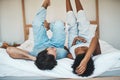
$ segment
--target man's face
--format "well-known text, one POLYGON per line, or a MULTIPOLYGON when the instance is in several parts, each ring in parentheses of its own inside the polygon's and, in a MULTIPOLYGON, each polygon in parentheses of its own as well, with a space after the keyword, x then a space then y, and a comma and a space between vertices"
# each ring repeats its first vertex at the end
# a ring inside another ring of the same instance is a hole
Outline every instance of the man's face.
POLYGON ((77 47, 75 50, 76 55, 80 54, 85 53, 87 52, 88 48, 87 46, 79 46, 81 47, 77 47))
POLYGON ((48 48, 47 49, 48 52, 46 53, 53 55, 56 59, 56 48, 52 47, 48 48))

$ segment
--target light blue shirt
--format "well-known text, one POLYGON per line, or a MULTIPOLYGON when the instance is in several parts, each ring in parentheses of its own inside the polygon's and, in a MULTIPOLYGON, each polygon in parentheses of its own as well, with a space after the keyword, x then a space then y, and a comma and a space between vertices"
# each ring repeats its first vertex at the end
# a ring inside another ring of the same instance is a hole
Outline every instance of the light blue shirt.
POLYGON ((49 40, 46 29, 44 26, 44 22, 46 18, 46 9, 43 7, 41 7, 41 8, 36 15, 34 19, 32 24, 33 28, 34 40, 34 47, 32 52, 30 52, 31 55, 36 56, 38 55, 38 53, 49 47, 56 47, 57 51, 57 56, 56 58, 58 59, 66 57, 67 53, 67 52, 64 48, 65 38, 66 40, 65 28, 64 23, 62 21, 58 21, 52 22, 50 24, 50 30, 52 31, 53 35, 49 40))

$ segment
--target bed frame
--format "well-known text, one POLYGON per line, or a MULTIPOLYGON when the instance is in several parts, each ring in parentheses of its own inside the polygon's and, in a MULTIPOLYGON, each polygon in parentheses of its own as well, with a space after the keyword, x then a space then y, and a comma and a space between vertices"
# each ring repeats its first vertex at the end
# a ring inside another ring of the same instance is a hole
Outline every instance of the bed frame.
MULTIPOLYGON (((33 27, 32 26, 31 24, 27 24, 26 21, 25 8, 25 1, 23 0, 21 0, 22 4, 22 11, 23 19, 24 33, 24 39, 27 40, 28 38, 29 31, 29 27, 33 27)), ((91 20, 90 23, 93 24, 97 24, 97 30, 96 30, 98 34, 99 37, 99 0, 95 0, 95 4, 96 10, 95 9, 96 13, 96 16, 95 14, 96 19, 95 20, 91 20)))

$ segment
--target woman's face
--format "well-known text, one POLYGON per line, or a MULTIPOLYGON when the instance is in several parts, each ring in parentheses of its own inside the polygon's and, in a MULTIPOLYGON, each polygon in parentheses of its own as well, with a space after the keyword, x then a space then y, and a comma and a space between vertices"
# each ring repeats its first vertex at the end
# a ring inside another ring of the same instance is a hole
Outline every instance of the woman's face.
POLYGON ((79 46, 81 47, 77 47, 75 50, 75 53, 76 55, 86 53, 88 49, 88 47, 86 46, 79 46))
POLYGON ((56 48, 54 47, 49 47, 48 49, 47 47, 48 54, 50 54, 54 56, 56 59, 56 48))

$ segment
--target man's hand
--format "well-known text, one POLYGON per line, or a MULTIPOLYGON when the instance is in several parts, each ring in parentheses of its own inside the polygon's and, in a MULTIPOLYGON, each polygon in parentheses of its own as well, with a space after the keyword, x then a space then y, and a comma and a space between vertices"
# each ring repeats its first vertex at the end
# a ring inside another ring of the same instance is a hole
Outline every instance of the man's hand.
POLYGON ((76 73, 79 75, 83 74, 85 72, 87 65, 87 61, 83 59, 80 64, 76 69, 76 73))
POLYGON ((76 37, 75 37, 73 41, 72 46, 76 44, 76 41, 80 41, 84 43, 88 42, 85 40, 85 38, 78 36, 76 37))

